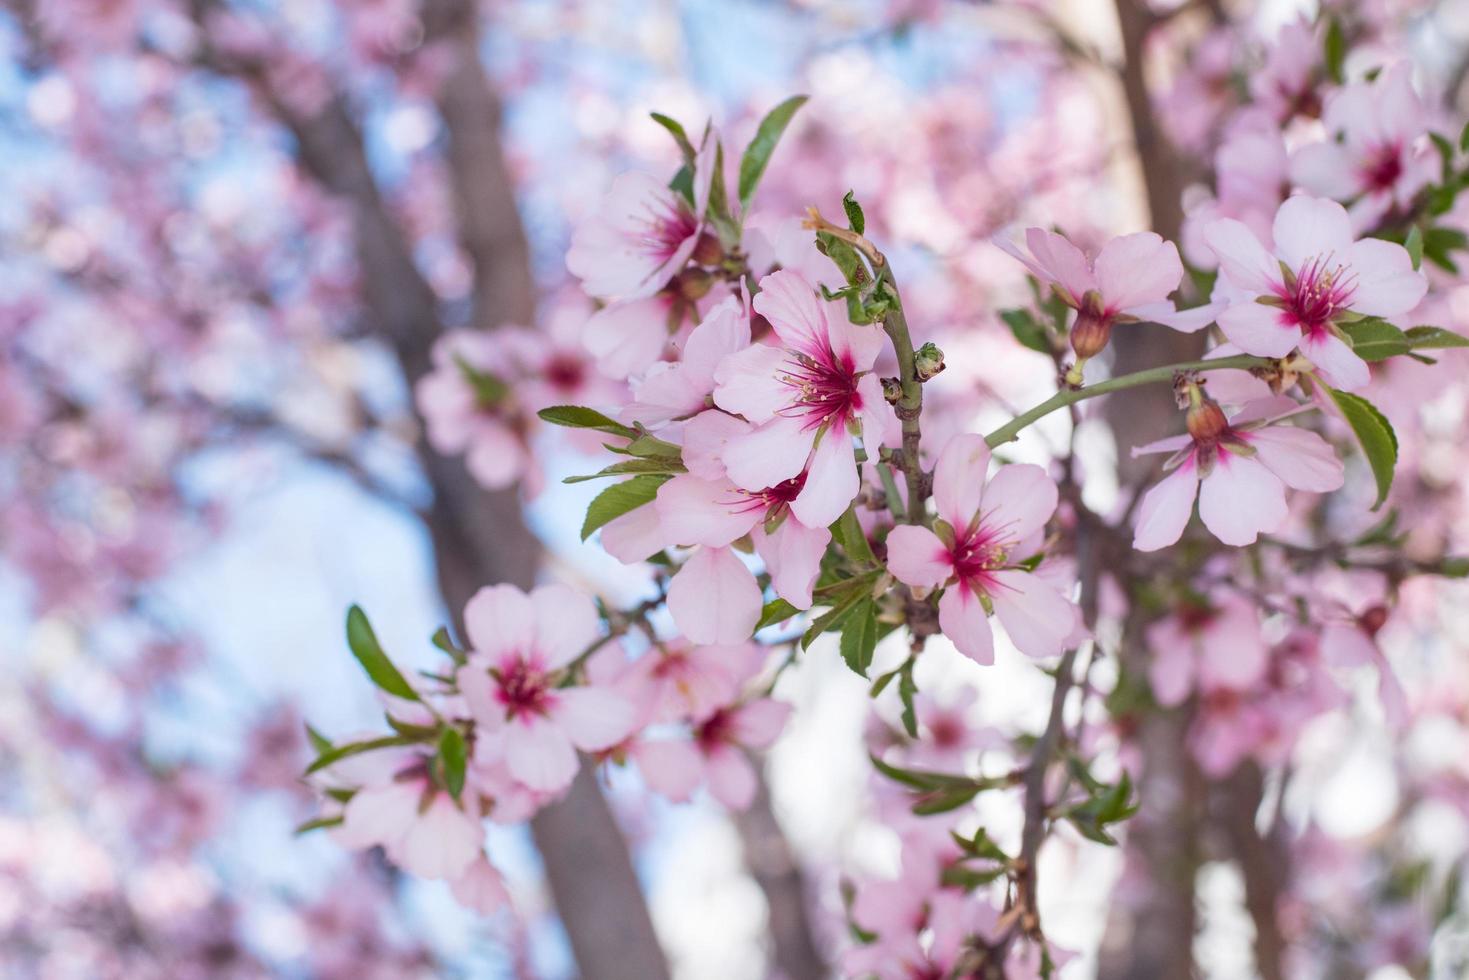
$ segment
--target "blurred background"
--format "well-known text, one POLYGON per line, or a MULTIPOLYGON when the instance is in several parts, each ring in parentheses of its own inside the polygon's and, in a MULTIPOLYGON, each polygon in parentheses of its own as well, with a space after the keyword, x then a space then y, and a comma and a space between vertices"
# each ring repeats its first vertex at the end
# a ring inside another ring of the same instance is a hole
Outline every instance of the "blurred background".
MULTIPOLYGON (((580 517, 596 486, 559 482, 589 465, 583 448, 552 431, 526 433, 534 471, 519 490, 486 492, 422 444, 410 392, 436 335, 455 327, 519 323, 563 344, 589 312, 562 262, 571 229, 624 169, 676 170, 678 150, 647 114, 656 109, 696 130, 709 119, 741 147, 766 109, 797 91, 811 95, 771 165, 756 213, 779 221, 814 203, 831 215, 851 188, 898 269, 921 335, 944 338, 948 389, 986 404, 973 424, 991 424, 1053 390, 1053 365, 1018 348, 996 311, 1027 296, 1020 270, 988 240, 1014 223, 1060 224, 1084 242, 1150 226, 1177 238, 1183 193, 1202 170, 1226 96, 1199 81, 1214 9, 1262 46, 1313 3, 1143 5, 1141 0, 1048 2, 621 0, 7 0, 0 17, 0 703, 0 972, 13 977, 570 977, 574 962, 538 847, 565 829, 493 828, 489 848, 509 879, 518 914, 484 919, 458 908, 442 884, 405 880, 372 856, 347 854, 320 834, 292 835, 314 809, 298 775, 309 757, 302 723, 342 736, 380 725, 381 709, 342 641, 345 607, 361 603, 400 665, 433 665, 430 635, 483 583, 560 578, 620 603, 646 597, 650 582, 579 539, 580 517), (1144 14, 1162 25, 1147 39, 1126 25, 1144 14)), ((600 777, 675 976, 724 980, 772 975, 771 886, 751 875, 752 825, 707 800, 669 806, 620 769, 600 777)), ((768 762, 765 808, 784 830, 824 948, 842 939, 842 876, 896 873, 897 843, 869 800, 864 684, 818 647, 779 689, 799 710, 768 762)), ((1393 757, 1370 703, 1305 738, 1293 805, 1336 841, 1370 837, 1401 814, 1393 757)), ((1050 681, 1012 649, 987 674, 952 653, 923 660, 919 686, 940 700, 977 689, 969 719, 1005 733, 1043 725, 1050 681)), ((1063 947, 1091 952, 1102 942, 1124 861, 1118 850, 1063 844, 1047 858, 1048 934, 1063 947)), ((1422 86, 1456 105, 1469 41, 1469 3, 1378 2, 1417 61, 1422 86)), ((1454 583, 1406 593, 1420 624, 1399 627, 1409 690, 1463 677, 1466 591, 1454 583)), ((1210 978, 1253 976, 1242 876, 1230 862, 1199 868, 1197 961, 1210 978)), ((1461 435, 1466 395, 1461 371, 1439 371, 1427 420, 1451 446, 1461 435)), ((1089 504, 1106 511, 1117 496, 1115 443, 1081 439, 1089 504)), ((1465 823, 1456 807, 1420 813, 1414 839, 1451 861, 1464 851, 1465 823)), ((1459 457, 1428 440, 1414 465, 1461 497, 1459 457)), ((1465 742, 1459 729, 1423 736, 1422 751, 1463 766, 1465 742)), ((1058 414, 1015 457, 1042 459, 1070 433, 1058 414)), ((1423 972, 1419 953, 1364 966, 1377 980, 1423 972)), ((1441 326, 1464 329, 1469 296, 1448 289, 1441 326)), ((983 820, 1002 834, 1019 816, 997 805, 983 820)), ((1093 976, 1089 952, 1063 975, 1093 976)), ((594 800, 596 782, 582 780, 572 797, 594 800)), ((1427 948, 1417 918, 1403 941, 1427 948)))

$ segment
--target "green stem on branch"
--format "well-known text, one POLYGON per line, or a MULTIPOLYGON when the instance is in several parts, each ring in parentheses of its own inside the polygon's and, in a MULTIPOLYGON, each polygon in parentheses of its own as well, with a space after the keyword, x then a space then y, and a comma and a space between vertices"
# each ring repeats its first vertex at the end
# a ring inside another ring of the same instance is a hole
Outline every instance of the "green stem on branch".
POLYGON ((902 428, 902 465, 907 487, 907 524, 926 524, 925 510, 927 487, 919 456, 923 394, 922 384, 916 374, 915 351, 891 272, 884 267, 881 273, 886 279, 898 304, 883 317, 883 327, 891 340, 897 357, 902 394, 894 407, 902 428))
POLYGON ((992 448, 1016 439, 1021 431, 1050 413, 1084 400, 1117 391, 1149 384, 1170 381, 1177 373, 1187 371, 1207 371, 1229 369, 1244 370, 1271 366, 1277 362, 1268 358, 1245 355, 1178 363, 1145 370, 1109 379, 1080 389, 1064 389, 987 435, 986 442, 992 448))

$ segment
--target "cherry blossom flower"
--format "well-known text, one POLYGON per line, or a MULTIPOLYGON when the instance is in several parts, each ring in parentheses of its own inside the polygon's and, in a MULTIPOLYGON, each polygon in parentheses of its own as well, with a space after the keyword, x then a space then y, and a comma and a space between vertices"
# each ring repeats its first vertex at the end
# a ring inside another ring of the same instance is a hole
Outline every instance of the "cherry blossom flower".
POLYGON ((1164 706, 1174 706, 1183 702, 1195 687, 1245 689, 1255 683, 1266 669, 1267 653, 1260 631, 1259 615, 1254 606, 1233 594, 1216 602, 1186 601, 1171 615, 1150 626, 1147 631, 1148 646, 1152 655, 1148 668, 1149 681, 1156 699, 1164 706))
POLYGON ((1375 80, 1351 83, 1329 97, 1322 117, 1329 139, 1297 149, 1290 162, 1291 179, 1306 191, 1350 204, 1349 211, 1357 230, 1371 229, 1394 208, 1408 208, 1421 189, 1433 180, 1439 162, 1430 147, 1424 145, 1429 114, 1411 82, 1411 65, 1402 62, 1382 72, 1375 80))
POLYGON ((634 171, 617 176, 597 211, 578 225, 566 256, 567 269, 579 278, 588 294, 603 298, 633 300, 649 297, 661 290, 692 256, 704 230, 703 218, 714 173, 714 156, 718 141, 710 135, 693 163, 693 201, 650 174, 634 171))
POLYGON ((1363 386, 1371 379, 1367 366, 1344 339, 1339 324, 1356 315, 1389 317, 1411 311, 1424 296, 1428 284, 1401 245, 1373 238, 1354 241, 1350 218, 1340 203, 1307 196, 1295 196, 1282 203, 1273 223, 1274 251, 1268 250, 1245 224, 1223 217, 1204 228, 1204 239, 1219 259, 1222 275, 1230 289, 1228 306, 1217 316, 1220 328, 1244 353, 1281 359, 1298 348, 1333 386, 1347 390, 1363 386))
POLYGON ((1303 16, 1282 27, 1268 51, 1264 66, 1250 75, 1249 86, 1256 103, 1269 111, 1277 122, 1284 122, 1296 115, 1315 116, 1321 107, 1316 86, 1322 73, 1321 54, 1323 48, 1316 26, 1303 16))
POLYGON ((982 437, 966 433, 953 438, 940 455, 934 474, 933 495, 940 520, 933 530, 914 525, 899 525, 887 537, 888 568, 898 579, 913 587, 929 589, 947 586, 939 601, 939 626, 960 651, 983 665, 993 663, 993 640, 987 614, 994 612, 1017 648, 1028 655, 1042 658, 1060 653, 1077 624, 1077 609, 1056 587, 1019 564, 1040 551, 1042 529, 1057 507, 1058 489, 1041 468, 1027 463, 1004 466, 986 479, 991 454, 982 437))
POLYGON ((1155 321, 1184 332, 1193 332, 1212 322, 1212 307, 1179 312, 1167 298, 1178 286, 1184 271, 1175 245, 1148 231, 1111 239, 1092 260, 1062 235, 1032 227, 1025 232, 1026 251, 1003 236, 993 239, 997 245, 1018 260, 1078 315, 1071 331, 1071 343, 1078 357, 1085 361, 1105 348, 1115 322, 1155 321))
POLYGON ((433 756, 415 749, 371 751, 328 767, 358 787, 343 808, 341 825, 334 831, 335 840, 350 850, 382 845, 391 860, 409 872, 427 878, 458 879, 482 851, 484 832, 471 794, 463 794, 463 802, 457 802, 433 779, 433 756))
POLYGON ((1164 465, 1170 473, 1142 498, 1133 546, 1142 551, 1154 551, 1177 542, 1188 522, 1196 495, 1203 524, 1223 543, 1240 546, 1253 543, 1259 534, 1277 531, 1288 516, 1284 487, 1319 493, 1329 492, 1342 486, 1344 469, 1330 445, 1316 433, 1291 425, 1274 424, 1283 416, 1270 414, 1288 403, 1291 412, 1299 410, 1287 399, 1268 399, 1252 403, 1230 417, 1215 403, 1202 397, 1194 388, 1196 402, 1188 412, 1189 433, 1133 449, 1133 456, 1169 451, 1174 454, 1164 465))
POLYGON ((757 790, 757 777, 747 751, 767 749, 779 735, 791 710, 790 704, 765 698, 733 706, 720 708, 698 721, 694 728, 693 741, 665 740, 644 742, 638 755, 640 771, 655 790, 675 800, 686 799, 698 785, 705 782, 715 799, 734 810, 743 810, 749 806, 757 790))
POLYGON ((507 584, 480 589, 465 608, 465 626, 472 652, 457 674, 458 686, 477 725, 476 738, 502 748, 509 774, 532 789, 556 793, 569 784, 577 769, 576 748, 592 752, 614 745, 628 735, 636 720, 633 706, 614 692, 593 686, 559 686, 558 672, 596 642, 601 632, 595 608, 587 597, 563 585, 544 585, 527 594, 507 584))
POLYGON ((500 336, 491 332, 462 330, 444 335, 433 347, 433 370, 418 381, 415 391, 417 405, 424 418, 430 443, 436 451, 448 455, 465 454, 468 470, 481 485, 495 490, 513 484, 531 463, 507 379, 514 376, 512 362, 500 336))
POLYGON ((781 345, 756 344, 725 357, 715 373, 714 403, 726 412, 742 415, 755 427, 727 439, 720 456, 734 485, 752 491, 772 489, 805 473, 805 481, 789 504, 791 512, 807 527, 825 527, 841 516, 859 489, 858 470, 849 434, 876 436, 883 432, 891 413, 871 368, 883 344, 883 334, 875 327, 849 324, 844 314, 831 316, 804 277, 784 269, 763 278, 754 308, 770 322, 781 345))

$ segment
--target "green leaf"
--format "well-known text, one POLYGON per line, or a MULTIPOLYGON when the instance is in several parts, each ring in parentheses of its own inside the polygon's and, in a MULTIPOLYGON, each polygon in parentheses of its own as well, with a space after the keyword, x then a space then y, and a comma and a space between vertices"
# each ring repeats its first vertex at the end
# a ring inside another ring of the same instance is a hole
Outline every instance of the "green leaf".
POLYGON ((1002 310, 1000 316, 1010 329, 1014 337, 1022 346, 1049 356, 1051 352, 1050 338, 1047 328, 1039 322, 1029 310, 1023 309, 1002 310))
POLYGON ((879 565, 853 506, 848 508, 841 518, 830 526, 831 535, 850 559, 861 564, 879 565))
POLYGON ((612 520, 652 501, 656 496, 659 487, 670 478, 666 475, 644 474, 606 488, 590 503, 581 530, 581 538, 584 542, 594 532, 612 520))
POLYGON ((436 647, 447 654, 457 663, 462 664, 466 659, 466 651, 456 646, 451 638, 448 628, 440 625, 431 638, 431 643, 436 647))
POLYGON ((1329 19, 1323 47, 1324 63, 1329 80, 1339 85, 1344 84, 1344 65, 1346 53, 1346 40, 1340 20, 1334 17, 1329 19))
POLYGON ((923 795, 910 809, 913 814, 921 816, 932 815, 951 811, 973 800, 983 787, 977 784, 964 787, 957 787, 945 790, 937 790, 923 795))
POLYGON ((314 830, 328 828, 341 825, 344 821, 344 816, 340 815, 318 817, 298 825, 294 830, 294 835, 302 835, 314 830))
POLYGON ((574 428, 589 428, 630 439, 636 439, 640 434, 636 429, 623 425, 592 409, 582 406, 563 405, 544 408, 538 412, 539 417, 546 422, 560 426, 574 428))
POLYGON ((687 164, 679 169, 669 183, 669 188, 681 196, 692 209, 696 203, 693 184, 693 171, 691 165, 687 164))
POLYGON ((853 191, 849 190, 843 198, 842 203, 850 229, 860 235, 865 233, 865 215, 861 206, 856 200, 853 191))
POLYGON ((1469 235, 1457 229, 1442 227, 1432 227, 1424 233, 1424 256, 1446 271, 1457 274, 1460 269, 1452 257, 1453 251, 1463 251, 1469 244, 1469 235))
POLYGON ((1410 256, 1414 271, 1420 268, 1423 256, 1424 244, 1423 235, 1420 227, 1415 224, 1408 233, 1405 239, 1404 245, 1410 256))
POLYGON ((906 769, 888 764, 875 755, 869 754, 870 761, 874 768, 887 778, 921 792, 959 788, 982 788, 982 783, 967 776, 917 769, 906 769))
POLYGON ((904 664, 900 670, 898 688, 899 697, 903 707, 900 717, 905 730, 910 738, 917 738, 918 730, 914 698, 918 691, 913 675, 914 660, 910 658, 904 664))
POLYGON ((452 725, 445 725, 439 737, 437 758, 441 769, 445 788, 455 800, 459 800, 464 786, 467 761, 467 747, 462 733, 452 725))
POLYGON ((484 408, 498 405, 509 393, 510 389, 508 384, 496 376, 476 368, 463 358, 456 356, 455 361, 463 377, 475 391, 477 403, 484 408))
POLYGON ((840 646, 841 655, 849 668, 865 679, 871 665, 877 639, 877 605, 869 598, 864 601, 847 619, 841 635, 840 646))
POLYGON ((378 749, 411 745, 422 741, 422 739, 405 735, 393 735, 367 741, 337 746, 317 757, 304 772, 308 775, 327 767, 342 759, 378 749))
POLYGON ((1443 349, 1469 347, 1469 337, 1440 327, 1423 325, 1410 328, 1404 334, 1411 347, 1415 350, 1424 349, 1443 349))
POLYGON ((595 474, 566 477, 562 482, 568 484, 573 484, 616 476, 634 474, 675 474, 687 472, 680 458, 665 456, 649 456, 630 459, 611 464, 595 474))
POLYGON ((407 700, 418 701, 420 696, 404 678, 382 649, 365 613, 355 604, 349 608, 346 624, 347 639, 352 652, 376 686, 388 693, 407 700))
POLYGON ((1461 556, 1451 556, 1443 559, 1439 564, 1437 571, 1440 576, 1452 578, 1462 578, 1469 577, 1469 557, 1461 556))
POLYGON ((798 95, 788 99, 775 107, 760 123, 753 139, 744 151, 739 168, 738 193, 742 209, 747 213, 757 187, 771 156, 783 133, 794 115, 809 97, 798 95))
POLYGON ((848 616, 867 595, 867 582, 861 582, 850 586, 845 592, 839 593, 840 597, 835 599, 828 611, 817 618, 808 629, 801 639, 801 649, 808 649, 812 642, 822 633, 840 626, 848 616))
POLYGON ((713 225, 723 246, 728 250, 733 249, 739 245, 741 236, 740 228, 732 216, 727 193, 724 172, 724 156, 722 144, 716 146, 714 162, 714 171, 710 184, 707 212, 707 217, 713 225))
POLYGON ((309 723, 304 726, 308 740, 312 748, 318 755, 325 752, 330 751, 333 747, 331 741, 324 736, 309 723))
POLYGON ((787 601, 781 598, 776 598, 765 604, 760 618, 755 627, 757 631, 784 621, 799 614, 799 610, 787 601))
MULTIPOLYGON (((870 283, 871 275, 857 250, 847 243, 826 232, 817 232, 817 249, 833 261, 840 271, 849 286, 861 287, 870 283)), ((861 297, 857 293, 843 290, 842 294, 848 296, 850 308, 850 300, 855 296, 860 309, 861 297)))
POLYGON ((1376 362, 1407 353, 1412 348, 1404 332, 1392 324, 1379 318, 1370 317, 1354 322, 1340 324, 1340 328, 1347 336, 1355 353, 1365 361, 1376 362))
POLYGON ((657 112, 651 112, 650 116, 654 121, 667 130, 674 139, 683 155, 686 163, 690 162, 696 157, 696 152, 683 127, 680 123, 668 116, 657 112))
POLYGON ((1377 486, 1377 495, 1373 508, 1377 509, 1385 500, 1391 487, 1398 450, 1398 442, 1392 426, 1377 408, 1365 399, 1355 394, 1328 388, 1330 394, 1354 433, 1372 472, 1377 486))
POLYGON ((992 860, 1003 863, 1009 861, 1009 856, 989 837, 984 829, 979 828, 972 839, 963 837, 956 832, 951 831, 951 836, 962 850, 971 857, 992 860))
POLYGON ((1469 124, 1466 124, 1460 135, 1459 142, 1459 146, 1462 151, 1469 152, 1469 124))

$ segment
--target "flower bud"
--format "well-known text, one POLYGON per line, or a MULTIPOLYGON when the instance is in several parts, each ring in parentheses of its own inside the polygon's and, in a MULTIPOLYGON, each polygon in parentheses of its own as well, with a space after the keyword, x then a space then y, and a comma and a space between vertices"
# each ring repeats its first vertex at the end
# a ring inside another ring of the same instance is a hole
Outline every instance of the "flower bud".
POLYGON ((676 278, 677 287, 680 295, 691 302, 696 301, 707 295, 713 284, 714 278, 710 273, 700 268, 691 267, 682 271, 676 278))
POLYGON ((1208 445, 1216 443, 1229 429, 1228 421, 1224 413, 1217 403, 1205 397, 1201 396, 1189 407, 1186 417, 1187 430, 1195 442, 1208 445))
POLYGON ((902 397, 903 393, 901 380, 895 377, 883 377, 881 381, 884 399, 890 404, 896 404, 902 397))
POLYGON ((915 372, 917 379, 921 382, 925 382, 943 371, 946 367, 943 352, 933 342, 926 342, 915 353, 915 372))
POLYGON ((701 266, 717 266, 722 262, 725 256, 724 249, 718 238, 708 232, 704 232, 700 237, 692 254, 692 261, 701 266))
POLYGON ((1070 343, 1079 360, 1084 361, 1097 355, 1106 347, 1110 339, 1113 318, 1106 315, 1100 295, 1091 290, 1086 295, 1070 334, 1070 343))
POLYGON ((1388 611, 1383 605, 1374 605, 1363 612, 1357 619, 1358 626, 1370 637, 1375 637, 1385 624, 1388 617, 1388 611))

